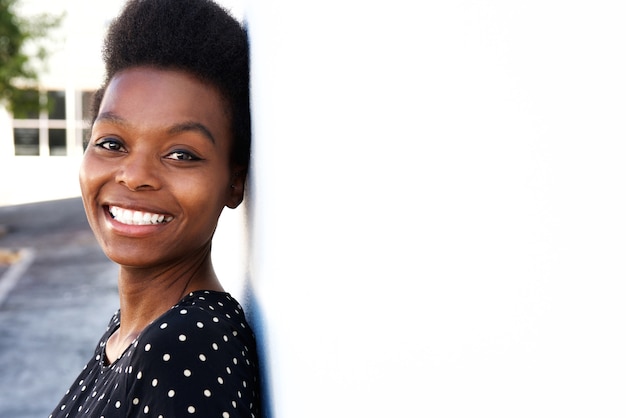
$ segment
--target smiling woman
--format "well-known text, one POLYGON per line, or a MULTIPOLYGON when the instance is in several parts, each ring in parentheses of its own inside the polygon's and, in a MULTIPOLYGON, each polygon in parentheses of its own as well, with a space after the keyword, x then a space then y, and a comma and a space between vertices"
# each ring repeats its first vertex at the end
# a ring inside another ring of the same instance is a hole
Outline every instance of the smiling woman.
POLYGON ((195 281, 202 280, 200 288, 221 289, 207 256, 218 219, 224 207, 237 207, 243 197, 243 177, 239 174, 244 167, 231 163, 232 134, 221 96, 215 88, 183 72, 140 66, 122 71, 112 78, 103 96, 99 114, 94 123, 90 144, 86 150, 80 178, 87 216, 105 253, 120 265, 150 267, 172 260, 177 265, 198 265, 199 272, 190 278, 189 286, 197 286, 195 281), (158 222, 151 223, 153 216, 158 222))
POLYGON ((105 43, 106 80, 102 89, 95 95, 93 124, 79 176, 84 206, 90 225, 105 254, 120 266, 118 281, 120 305, 89 362, 50 417, 90 417, 166 416, 259 417, 258 371, 255 340, 240 305, 223 288, 213 268, 211 257, 212 239, 223 208, 236 208, 243 199, 250 143, 247 39, 239 23, 212 2, 201 0, 131 0, 111 28, 105 43))

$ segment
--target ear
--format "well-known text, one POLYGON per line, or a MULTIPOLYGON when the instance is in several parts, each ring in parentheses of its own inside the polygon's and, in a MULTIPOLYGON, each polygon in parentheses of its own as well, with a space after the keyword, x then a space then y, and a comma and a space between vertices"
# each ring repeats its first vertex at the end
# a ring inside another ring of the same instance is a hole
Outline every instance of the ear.
POLYGON ((227 201, 226 206, 234 210, 243 201, 245 185, 247 170, 242 166, 237 166, 233 168, 231 176, 231 181, 229 193, 229 197, 227 201))

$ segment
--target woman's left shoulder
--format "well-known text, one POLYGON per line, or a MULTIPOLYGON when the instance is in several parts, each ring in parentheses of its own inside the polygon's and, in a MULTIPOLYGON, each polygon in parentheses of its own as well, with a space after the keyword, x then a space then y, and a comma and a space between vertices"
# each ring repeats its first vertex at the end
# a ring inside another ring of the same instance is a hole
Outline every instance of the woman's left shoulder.
POLYGON ((138 399, 152 411, 161 411, 164 416, 186 415, 191 405, 197 416, 212 416, 213 411, 228 411, 229 416, 258 416, 258 361, 253 336, 243 317, 243 311, 236 301, 232 302, 223 295, 202 298, 186 297, 146 328, 138 337, 132 357, 128 360, 131 367, 129 400, 138 399))
POLYGON ((255 348, 254 336, 250 327, 246 320, 242 307, 231 295, 224 293, 207 291, 188 295, 148 327, 140 338, 144 345, 149 344, 148 348, 156 345, 168 347, 176 346, 179 350, 186 346, 199 344, 206 345, 217 350, 223 347, 238 351, 242 349, 249 350, 255 348))
POLYGON ((222 317, 228 320, 245 320, 244 310, 237 300, 228 293, 224 292, 206 291, 199 291, 190 293, 186 296, 176 305, 171 310, 188 311, 192 310, 197 313, 203 312, 214 317, 222 317))

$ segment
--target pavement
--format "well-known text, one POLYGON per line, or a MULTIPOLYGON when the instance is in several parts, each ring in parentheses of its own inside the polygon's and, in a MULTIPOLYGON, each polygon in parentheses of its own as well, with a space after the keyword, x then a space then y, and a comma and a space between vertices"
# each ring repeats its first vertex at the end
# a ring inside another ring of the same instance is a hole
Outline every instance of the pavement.
POLYGON ((0 207, 0 251, 11 261, 0 266, 0 418, 38 418, 47 417, 91 355, 111 316, 119 305, 116 285, 117 267, 103 255, 90 230, 79 198, 23 205, 0 207))

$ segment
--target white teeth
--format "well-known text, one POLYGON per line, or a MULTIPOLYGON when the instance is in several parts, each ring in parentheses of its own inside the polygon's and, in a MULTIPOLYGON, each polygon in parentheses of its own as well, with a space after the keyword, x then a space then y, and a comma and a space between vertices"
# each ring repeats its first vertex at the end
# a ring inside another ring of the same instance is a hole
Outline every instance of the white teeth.
POLYGON ((119 222, 124 224, 135 225, 150 225, 170 222, 174 217, 164 215, 138 211, 134 211, 114 206, 110 206, 109 211, 113 218, 119 222))

